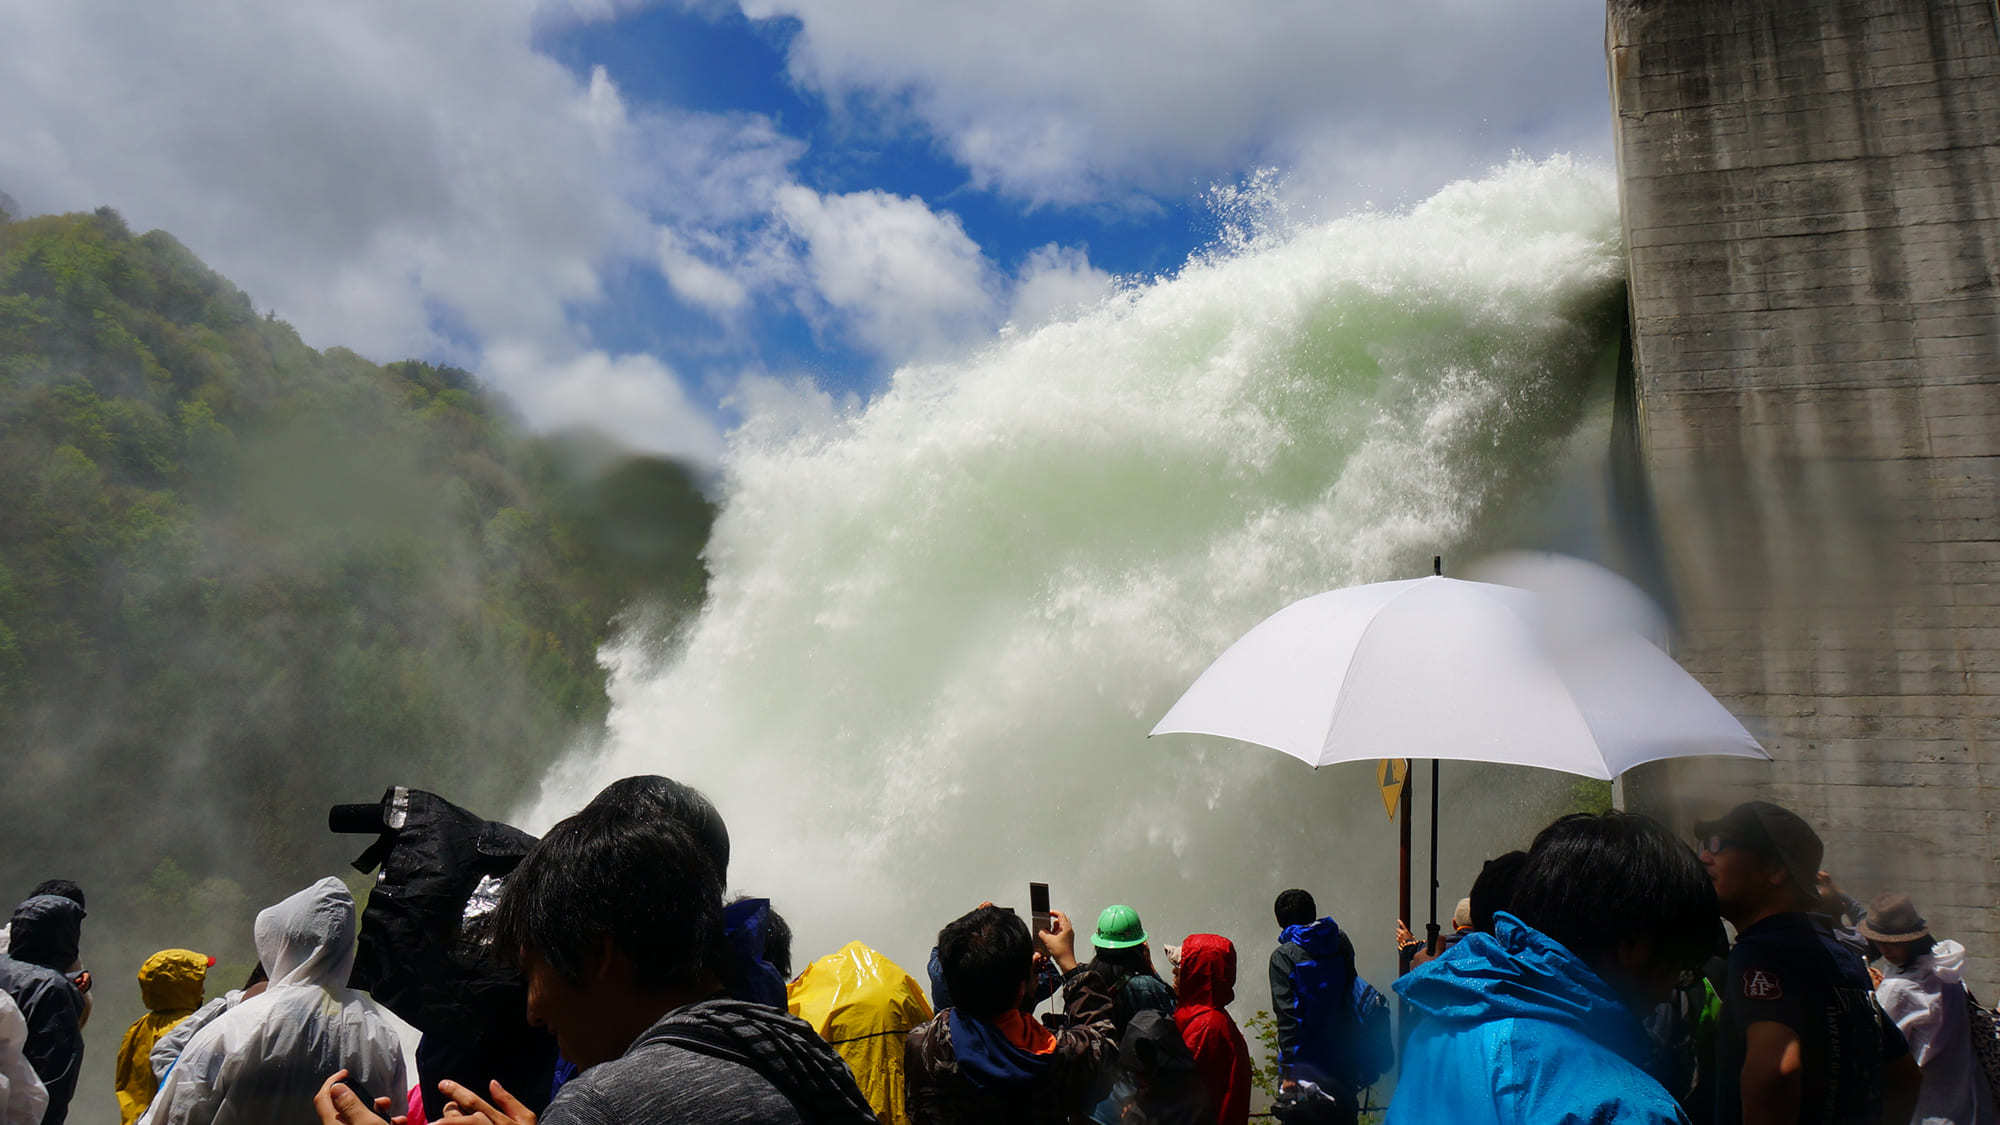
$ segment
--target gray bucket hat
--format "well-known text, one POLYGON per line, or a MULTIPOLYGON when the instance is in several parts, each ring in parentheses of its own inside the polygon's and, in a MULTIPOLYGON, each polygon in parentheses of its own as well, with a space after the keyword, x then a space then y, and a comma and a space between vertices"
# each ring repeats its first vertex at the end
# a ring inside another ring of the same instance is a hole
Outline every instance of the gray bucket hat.
POLYGON ((1909 895, 1893 893, 1879 896, 1870 903, 1868 917, 1855 927, 1863 936, 1878 942, 1910 942, 1931 936, 1927 922, 1917 911, 1909 895))

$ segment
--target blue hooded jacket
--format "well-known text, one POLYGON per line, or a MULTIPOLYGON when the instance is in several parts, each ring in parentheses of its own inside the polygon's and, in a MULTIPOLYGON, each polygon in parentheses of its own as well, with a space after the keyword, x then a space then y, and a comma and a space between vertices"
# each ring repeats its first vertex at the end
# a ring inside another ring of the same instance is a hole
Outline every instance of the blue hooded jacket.
POLYGON ((1642 1068, 1650 1049, 1641 1023, 1607 984, 1567 949, 1510 915, 1499 913, 1492 934, 1470 934, 1444 954, 1400 979, 1394 989, 1423 1016, 1408 1042, 1387 1125, 1425 1125, 1436 1122, 1485 1125, 1682 1125, 1688 1120, 1669 1093, 1642 1068))
POLYGON ((1272 990, 1281 1066, 1287 1076, 1348 1087, 1355 1084, 1350 1077, 1351 1038, 1357 1033, 1352 1001, 1356 976, 1353 943, 1330 916, 1309 923, 1282 928, 1279 949, 1272 962, 1272 990))

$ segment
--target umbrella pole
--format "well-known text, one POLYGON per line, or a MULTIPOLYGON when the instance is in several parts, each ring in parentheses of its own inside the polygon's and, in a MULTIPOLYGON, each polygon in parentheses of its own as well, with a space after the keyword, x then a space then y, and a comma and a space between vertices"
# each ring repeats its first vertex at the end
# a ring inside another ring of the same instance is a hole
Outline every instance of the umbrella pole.
MULTIPOLYGON (((1411 874, 1412 860, 1412 788, 1408 779, 1409 762, 1405 762, 1405 781, 1399 797, 1400 805, 1398 887, 1398 918, 1405 927, 1409 926, 1412 916, 1411 902, 1412 896, 1411 874)), ((1409 952, 1399 952, 1399 974, 1409 969, 1409 952)))
POLYGON ((1437 894, 1439 889, 1438 866, 1439 812, 1439 786, 1440 768, 1438 759, 1432 759, 1430 829, 1430 915, 1427 927, 1427 951, 1434 956, 1439 952, 1440 927, 1438 920, 1437 894))
POLYGON ((1405 926, 1409 925, 1412 916, 1411 901, 1412 893, 1411 884, 1412 836, 1411 820, 1412 812, 1412 801, 1411 786, 1406 782, 1399 797, 1400 803, 1399 871, 1398 888, 1399 897, 1398 916, 1405 926))

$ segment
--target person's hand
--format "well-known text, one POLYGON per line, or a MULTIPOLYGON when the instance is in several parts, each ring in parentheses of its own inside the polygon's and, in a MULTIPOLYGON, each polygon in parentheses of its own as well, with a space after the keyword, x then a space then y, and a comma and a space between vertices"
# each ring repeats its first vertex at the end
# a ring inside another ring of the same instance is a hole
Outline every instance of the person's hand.
POLYGON ((1061 971, 1068 973, 1076 967, 1077 963, 1074 953, 1075 931, 1067 915, 1053 909, 1050 913, 1050 930, 1036 935, 1043 948, 1061 971))
POLYGON ((489 1083, 491 1102, 452 1080, 443 1080, 438 1087, 448 1100, 443 1109, 442 1118, 472 1125, 483 1122, 487 1125, 535 1125, 538 1116, 508 1092, 497 1080, 489 1083))
POLYGON ((1884 975, 1880 969, 1870 965, 1868 970, 1872 985, 1879 989, 1882 984, 1884 979, 1884 975))
MULTIPOLYGON (((385 1096, 376 1098, 376 1105, 372 1111, 342 1080, 348 1077, 349 1071, 345 1067, 328 1077, 314 1097, 315 1110, 322 1125, 380 1125, 393 1108, 393 1100, 385 1096)), ((407 1125, 407 1117, 402 1114, 387 1118, 388 1125, 407 1125)))
POLYGON ((1403 920, 1398 919, 1396 923, 1396 945, 1399 950, 1414 944, 1419 944, 1419 940, 1414 935, 1403 920))
POLYGON ((92 986, 92 980, 91 973, 87 970, 80 970, 72 979, 73 983, 79 992, 88 994, 92 986))
POLYGON ((1290 1078, 1281 1079, 1280 1088, 1281 1093, 1293 1091, 1298 1087, 1298 1083, 1296 1079, 1290 1078))

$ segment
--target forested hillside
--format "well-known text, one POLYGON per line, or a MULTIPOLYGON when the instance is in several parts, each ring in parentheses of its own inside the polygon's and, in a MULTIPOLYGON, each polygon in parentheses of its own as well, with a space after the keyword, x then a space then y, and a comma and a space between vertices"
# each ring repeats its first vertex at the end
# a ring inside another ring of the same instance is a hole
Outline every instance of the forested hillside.
MULTIPOLYGON (((565 748, 599 728, 607 705, 595 650, 630 606, 659 629, 700 602, 704 577, 698 557, 713 512, 687 469, 666 461, 618 455, 585 438, 533 438, 466 371, 414 362, 378 366, 340 348, 316 352, 162 231, 134 236, 110 211, 0 222, 0 739, 7 773, 0 794, 0 893, 15 896, 49 874, 76 878, 126 922, 209 917, 247 939, 248 909, 325 873, 360 846, 326 836, 326 806, 372 798, 392 781, 432 787, 496 816, 565 748)), ((163 945, 232 940, 222 932, 148 936, 163 945)))

